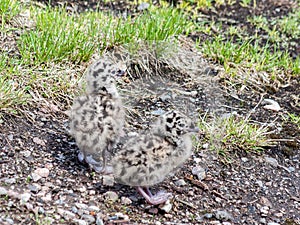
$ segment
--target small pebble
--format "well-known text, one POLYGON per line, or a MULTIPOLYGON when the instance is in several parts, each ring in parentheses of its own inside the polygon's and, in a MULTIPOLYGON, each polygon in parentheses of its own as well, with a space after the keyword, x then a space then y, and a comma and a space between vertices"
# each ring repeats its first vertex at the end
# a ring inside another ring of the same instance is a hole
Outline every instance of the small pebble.
POLYGON ((206 213, 204 216, 205 218, 210 219, 214 216, 213 215, 212 213, 206 213))
POLYGON ((10 218, 7 218, 5 219, 7 223, 8 222, 10 224, 14 224, 14 221, 10 218))
POLYGON ((204 179, 205 179, 206 175, 206 173, 205 169, 199 166, 196 166, 192 168, 192 174, 197 176, 198 180, 200 180, 200 181, 204 179))
POLYGON ((96 206, 90 206, 86 209, 89 211, 99 212, 100 210, 100 208, 96 206))
POLYGON ((150 208, 148 212, 151 214, 158 214, 158 209, 156 208, 150 208))
POLYGON ((267 215, 269 211, 269 207, 267 206, 263 206, 260 210, 261 214, 265 216, 267 215))
POLYGON ((278 223, 274 222, 271 222, 267 223, 267 225, 281 225, 278 223))
POLYGON ((96 222, 94 221, 96 221, 94 217, 90 215, 82 215, 81 219, 85 221, 89 224, 92 224, 96 222))
POLYGON ((167 213, 169 213, 171 211, 172 207, 172 205, 168 199, 164 204, 159 206, 159 208, 167 213))
POLYGON ((73 213, 77 214, 78 213, 78 209, 74 206, 73 205, 71 209, 73 213))
POLYGON ((109 200, 114 202, 114 201, 118 200, 118 194, 115 192, 111 191, 108 191, 102 195, 104 196, 106 200, 109 200))
POLYGON ((97 216, 96 223, 96 225, 104 225, 104 223, 101 217, 99 216, 97 216))
POLYGON ((125 205, 129 205, 133 202, 132 201, 130 198, 122 196, 121 199, 121 203, 125 205))
POLYGON ((269 157, 265 157, 266 162, 270 164, 275 167, 279 166, 278 165, 278 162, 275 158, 269 157))
POLYGON ((89 224, 85 221, 80 219, 74 219, 73 221, 78 225, 87 225, 89 224))
POLYGON ((20 199, 20 200, 22 204, 28 202, 31 196, 31 194, 29 193, 23 193, 25 194, 21 194, 20 199))
POLYGON ((0 196, 3 195, 7 195, 8 191, 3 187, 0 187, 0 196))
POLYGON ((178 186, 182 186, 186 185, 186 181, 185 183, 184 179, 180 179, 178 180, 174 183, 178 186))
POLYGON ((12 184, 16 183, 16 179, 14 178, 8 178, 3 181, 7 184, 12 184))
POLYGON ((114 177, 112 176, 107 175, 103 175, 103 179, 102 177, 103 181, 103 185, 108 186, 113 186, 114 184, 114 177))
POLYGON ((87 209, 88 207, 88 205, 80 203, 75 203, 75 206, 80 209, 87 209))
POLYGON ((221 220, 231 220, 232 218, 231 214, 224 210, 219 210, 215 212, 215 215, 216 219, 221 220))

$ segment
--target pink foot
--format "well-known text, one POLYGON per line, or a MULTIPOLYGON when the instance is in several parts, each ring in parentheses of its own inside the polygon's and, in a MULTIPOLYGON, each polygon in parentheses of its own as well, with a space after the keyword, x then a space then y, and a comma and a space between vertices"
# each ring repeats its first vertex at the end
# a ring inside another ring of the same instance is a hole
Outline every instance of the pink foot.
POLYGON ((145 198, 148 203, 153 205, 157 205, 161 204, 165 202, 170 198, 172 197, 172 195, 171 193, 159 192, 155 195, 154 195, 150 192, 149 188, 137 187, 137 191, 145 198))

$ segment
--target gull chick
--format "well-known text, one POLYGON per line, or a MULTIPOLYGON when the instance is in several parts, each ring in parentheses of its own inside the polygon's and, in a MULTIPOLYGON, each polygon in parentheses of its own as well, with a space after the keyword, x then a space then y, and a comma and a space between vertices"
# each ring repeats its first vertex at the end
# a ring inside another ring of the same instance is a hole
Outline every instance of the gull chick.
POLYGON ((150 192, 149 187, 161 182, 165 179, 167 175, 183 164, 190 156, 192 152, 192 146, 191 132, 197 132, 198 130, 194 125, 191 119, 177 111, 173 110, 161 115, 153 125, 149 131, 129 139, 124 145, 121 150, 116 153, 112 160, 113 169, 116 181, 123 184, 136 187, 139 193, 143 195, 148 203, 155 205, 163 203, 172 195, 169 193, 160 192, 154 195, 150 192))
POLYGON ((80 161, 85 160, 96 172, 107 173, 112 173, 111 168, 106 164, 110 159, 113 146, 118 140, 121 134, 125 118, 125 114, 122 104, 121 98, 118 93, 115 83, 116 77, 125 74, 124 66, 120 64, 114 64, 108 57, 104 57, 90 66, 87 70, 86 75, 86 94, 78 97, 74 101, 73 105, 70 112, 70 130, 80 150, 78 157, 80 161))

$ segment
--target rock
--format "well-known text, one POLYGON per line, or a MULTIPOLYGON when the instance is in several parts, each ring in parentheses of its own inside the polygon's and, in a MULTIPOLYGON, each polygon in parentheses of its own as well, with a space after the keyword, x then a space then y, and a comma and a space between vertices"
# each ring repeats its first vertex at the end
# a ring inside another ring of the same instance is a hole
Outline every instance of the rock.
POLYGON ((7 195, 8 193, 8 192, 4 187, 0 187, 0 196, 3 195, 7 195))
POLYGON ((192 168, 192 174, 197 176, 198 180, 200 180, 200 181, 204 179, 206 177, 206 173, 205 169, 199 166, 196 166, 192 168))
POLYGON ((125 221, 129 219, 129 217, 128 216, 123 214, 123 213, 118 212, 114 214, 116 215, 115 216, 119 219, 121 220, 125 220, 125 221))
POLYGON ((47 195, 40 198, 45 202, 49 202, 52 201, 52 194, 51 193, 47 193, 49 194, 45 194, 47 195))
POLYGON ((101 217, 97 215, 96 221, 96 225, 104 225, 104 223, 101 217))
POLYGON ((83 186, 79 188, 78 191, 82 193, 86 192, 86 190, 87 190, 85 186, 83 186))
POLYGON ((290 173, 295 171, 295 167, 290 166, 289 168, 288 166, 288 169, 290 173))
POLYGON ((23 195, 22 193, 20 197, 20 201, 23 205, 24 204, 29 201, 29 200, 31 196, 31 194, 29 193, 23 193, 23 195))
POLYGON ((87 225, 89 224, 85 221, 80 219, 76 219, 72 220, 75 221, 73 222, 79 225, 87 225))
POLYGON ((180 179, 178 180, 174 183, 178 186, 182 186, 186 185, 186 181, 185 183, 184 179, 180 179))
POLYGON ((39 213, 41 214, 45 214, 45 211, 43 207, 39 207, 38 210, 39 213))
POLYGON ((75 214, 69 211, 59 208, 57 209, 57 213, 63 217, 67 220, 72 219, 73 219, 77 216, 75 214))
POLYGON ((9 185, 16 183, 16 178, 7 178, 3 181, 7 184, 11 184, 9 185))
POLYGON ((266 219, 264 218, 262 218, 259 220, 260 224, 266 224, 266 219))
POLYGON ((156 208, 150 208, 148 212, 151 214, 158 214, 158 209, 156 208))
POLYGON ((33 140, 33 142, 39 145, 43 146, 47 145, 45 143, 45 140, 43 140, 37 137, 34 137, 33 140))
POLYGON ((130 205, 132 202, 133 201, 129 198, 122 196, 121 199, 121 203, 125 205, 130 205))
POLYGON ((6 218, 5 221, 10 224, 14 224, 14 221, 10 218, 6 218))
POLYGON ((49 173, 49 169, 45 168, 37 168, 32 174, 31 176, 32 178, 35 182, 39 180, 44 177, 44 178, 48 177, 50 172, 49 173))
POLYGON ((27 186, 30 191, 34 193, 38 193, 41 189, 41 186, 37 184, 30 184, 27 186))
POLYGON ((103 185, 108 186, 113 186, 114 184, 114 177, 112 176, 107 175, 103 175, 102 180, 103 178, 103 185))
POLYGON ((113 201, 114 202, 118 200, 118 194, 115 192, 111 191, 107 191, 107 192, 103 194, 103 195, 106 200, 113 201))
POLYGON ((271 222, 267 223, 267 225, 281 225, 278 223, 274 222, 271 222))
POLYGON ((231 223, 229 222, 222 222, 222 225, 231 225, 231 223))
POLYGON ((81 203, 75 203, 75 206, 80 209, 87 209, 88 207, 88 205, 81 203))
POLYGON ((167 213, 169 213, 171 211, 172 207, 172 205, 168 199, 164 204, 159 206, 159 208, 167 213))
POLYGON ((20 194, 19 193, 12 190, 8 190, 7 193, 7 195, 13 198, 20 198, 20 194))
POLYGON ((71 209, 73 213, 77 214, 78 213, 78 209, 74 206, 73 205, 71 209))
POLYGON ((96 206, 90 206, 86 209, 89 211, 92 211, 97 213, 98 212, 100 211, 100 208, 96 206))
POLYGON ((21 153, 23 156, 27 158, 28 157, 31 155, 31 151, 27 150, 23 151, 21 153))
POLYGON ((219 210, 215 212, 215 215, 216 219, 224 221, 222 220, 230 220, 232 219, 232 215, 226 211, 224 210, 219 210))
POLYGON ((260 211, 262 215, 263 216, 267 216, 267 215, 269 211, 269 207, 268 206, 265 206, 261 207, 260 211))
POLYGON ((269 157, 265 157, 266 162, 270 164, 275 167, 277 167, 279 165, 278 162, 275 158, 269 157))
POLYGON ((256 182, 259 187, 263 187, 263 182, 259 180, 256 181, 256 182))
POLYGON ((213 216, 213 214, 211 213, 207 213, 203 216, 207 219, 211 219, 213 216))
POLYGON ((246 162, 250 160, 249 159, 245 157, 242 157, 241 160, 242 162, 246 162))
POLYGON ((272 207, 272 205, 270 201, 265 197, 262 196, 260 199, 260 203, 263 205, 268 207, 272 207))
POLYGON ((86 222, 88 223, 86 224, 92 224, 96 222, 94 221, 96 221, 94 217, 90 215, 85 215, 87 214, 83 215, 82 215, 81 219, 85 221, 86 222))
POLYGON ((208 149, 209 145, 209 143, 206 143, 202 145, 203 150, 204 149, 208 149))

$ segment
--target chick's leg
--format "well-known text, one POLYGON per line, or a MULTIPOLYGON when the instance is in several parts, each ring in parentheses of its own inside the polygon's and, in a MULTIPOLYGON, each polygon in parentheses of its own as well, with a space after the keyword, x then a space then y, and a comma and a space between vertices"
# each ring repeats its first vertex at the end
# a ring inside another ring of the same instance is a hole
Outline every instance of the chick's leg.
POLYGON ((163 203, 167 201, 172 195, 171 193, 160 192, 155 195, 153 195, 149 189, 150 188, 141 187, 137 187, 137 191, 145 198, 148 203, 154 205, 158 205, 163 203))

